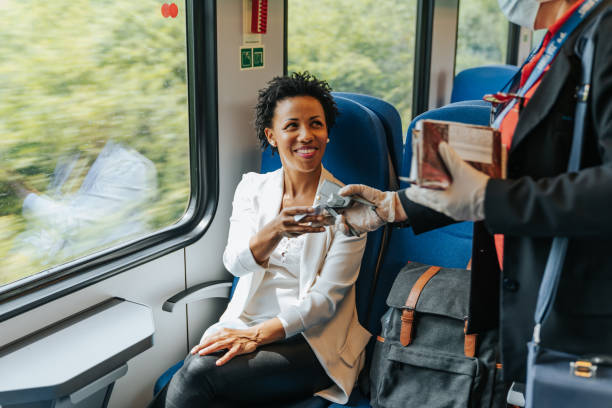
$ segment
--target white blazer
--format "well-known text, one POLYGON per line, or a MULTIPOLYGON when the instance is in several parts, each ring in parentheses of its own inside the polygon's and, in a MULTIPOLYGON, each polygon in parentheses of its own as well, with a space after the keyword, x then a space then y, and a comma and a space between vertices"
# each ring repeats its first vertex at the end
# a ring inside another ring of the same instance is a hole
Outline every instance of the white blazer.
MULTIPOLYGON (((285 329, 287 337, 300 333, 304 336, 328 375, 335 382, 333 386, 318 393, 321 397, 337 403, 346 403, 364 363, 365 356, 364 349, 371 335, 358 321, 355 303, 355 282, 358 276, 367 236, 347 237, 333 226, 328 226, 323 233, 307 234, 301 254, 299 284, 299 304, 281 315, 287 324, 285 329)), ((220 324, 238 319, 250 298, 254 295, 265 274, 266 269, 255 261, 249 247, 249 239, 266 224, 278 215, 282 201, 284 180, 282 168, 276 171, 264 174, 250 173, 244 175, 235 192, 228 241, 223 257, 225 267, 234 275, 240 277, 232 299, 220 320, 220 324)), ((342 184, 323 168, 320 181, 325 179, 342 184)))

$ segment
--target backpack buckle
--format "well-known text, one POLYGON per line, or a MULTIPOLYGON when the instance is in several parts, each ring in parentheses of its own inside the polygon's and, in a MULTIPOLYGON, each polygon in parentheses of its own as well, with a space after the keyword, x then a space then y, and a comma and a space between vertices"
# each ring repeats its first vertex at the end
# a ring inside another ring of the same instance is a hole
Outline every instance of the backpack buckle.
POLYGON ((579 360, 574 362, 570 362, 570 373, 576 376, 584 378, 591 378, 595 376, 597 371, 597 367, 598 366, 589 361, 579 360))

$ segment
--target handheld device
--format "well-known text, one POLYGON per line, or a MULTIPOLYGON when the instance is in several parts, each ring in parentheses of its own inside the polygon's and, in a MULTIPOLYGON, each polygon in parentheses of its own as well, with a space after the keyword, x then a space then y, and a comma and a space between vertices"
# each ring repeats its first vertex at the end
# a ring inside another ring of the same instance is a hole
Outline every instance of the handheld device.
MULTIPOLYGON (((376 208, 375 204, 358 196, 340 196, 337 192, 343 187, 328 180, 324 180, 320 186, 315 201, 315 214, 320 214, 324 210, 336 218, 340 216, 339 212, 351 206, 355 202, 368 206, 372 209, 376 208)), ((354 228, 345 220, 347 226, 350 234, 354 236, 358 235, 354 228)), ((294 216, 294 220, 298 222, 310 214, 299 214, 294 216)))

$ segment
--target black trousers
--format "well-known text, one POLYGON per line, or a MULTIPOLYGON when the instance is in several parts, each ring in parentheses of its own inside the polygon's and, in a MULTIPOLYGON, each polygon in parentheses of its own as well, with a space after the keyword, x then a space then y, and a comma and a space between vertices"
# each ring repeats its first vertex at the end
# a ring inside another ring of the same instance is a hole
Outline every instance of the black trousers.
POLYGON ((333 382, 327 375, 303 336, 298 335, 289 339, 263 346, 252 353, 235 357, 223 366, 217 367, 214 362, 224 354, 220 352, 205 356, 188 355, 183 366, 174 376, 168 385, 156 395, 149 408, 171 408, 218 407, 289 406, 293 403, 309 398, 315 393, 331 386, 333 382))

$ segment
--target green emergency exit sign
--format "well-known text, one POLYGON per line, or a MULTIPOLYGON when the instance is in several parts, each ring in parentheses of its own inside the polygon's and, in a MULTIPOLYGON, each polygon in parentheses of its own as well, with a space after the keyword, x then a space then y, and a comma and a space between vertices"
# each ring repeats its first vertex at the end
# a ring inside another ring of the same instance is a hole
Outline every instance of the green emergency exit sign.
POLYGON ((253 57, 252 48, 241 48, 240 51, 241 69, 245 69, 252 68, 253 66, 253 57))
POLYGON ((253 48, 253 67, 263 67, 264 65, 264 51, 262 47, 258 47, 260 48, 253 48))
POLYGON ((259 46, 255 47, 240 47, 240 70, 246 70, 258 68, 263 68, 265 64, 264 50, 264 46, 259 46))

